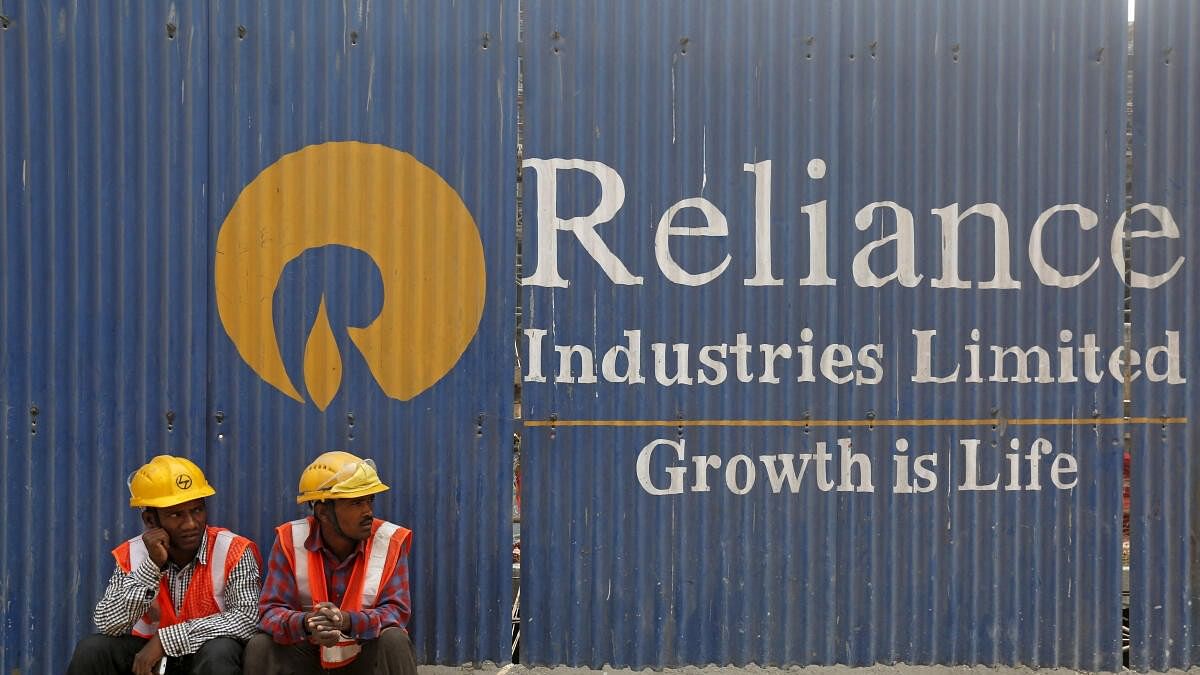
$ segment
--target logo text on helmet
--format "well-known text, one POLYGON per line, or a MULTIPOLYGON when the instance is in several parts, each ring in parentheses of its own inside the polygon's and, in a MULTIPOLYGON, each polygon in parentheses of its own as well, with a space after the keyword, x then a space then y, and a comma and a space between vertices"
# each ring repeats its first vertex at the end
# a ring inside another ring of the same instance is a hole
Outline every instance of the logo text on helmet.
POLYGON ((175 480, 175 483, 177 487, 183 490, 189 489, 193 483, 192 478, 187 474, 178 474, 175 480))

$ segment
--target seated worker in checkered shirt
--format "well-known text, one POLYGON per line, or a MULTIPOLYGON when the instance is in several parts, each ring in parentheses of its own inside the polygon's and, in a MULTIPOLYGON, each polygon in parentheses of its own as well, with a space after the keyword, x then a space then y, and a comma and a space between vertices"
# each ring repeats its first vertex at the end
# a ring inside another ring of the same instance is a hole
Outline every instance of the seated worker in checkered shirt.
POLYGON ((258 675, 317 673, 332 669, 341 674, 417 675, 415 658, 406 627, 411 614, 407 558, 411 542, 410 530, 373 517, 374 495, 390 489, 381 482, 373 462, 345 452, 333 451, 321 455, 301 473, 297 503, 310 503, 313 515, 278 526, 260 604, 260 628, 267 633, 252 637, 246 648, 244 673, 258 675))
POLYGON ((146 675, 162 673, 200 675, 241 672, 243 642, 255 634, 261 558, 252 541, 222 528, 208 526, 205 498, 216 494, 200 469, 186 458, 159 455, 129 477, 130 506, 141 507, 145 531, 112 550, 117 565, 105 593, 95 608, 94 620, 101 633, 87 637, 77 645, 67 675, 131 673, 146 675))

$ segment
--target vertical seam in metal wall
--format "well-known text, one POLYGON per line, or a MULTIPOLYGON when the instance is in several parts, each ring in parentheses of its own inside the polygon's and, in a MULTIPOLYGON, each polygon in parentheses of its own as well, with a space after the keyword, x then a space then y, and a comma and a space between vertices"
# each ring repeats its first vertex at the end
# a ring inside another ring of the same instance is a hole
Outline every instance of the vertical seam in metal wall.
MULTIPOLYGON (((1124 598, 1120 598, 1120 607, 1132 617, 1133 542, 1137 539, 1133 536, 1133 529, 1138 525, 1132 516, 1133 492, 1135 482, 1132 478, 1135 464, 1131 430, 1128 425, 1132 407, 1132 378, 1131 374, 1132 324, 1133 312, 1131 279, 1132 259, 1132 246, 1131 229, 1126 226, 1123 237, 1122 252, 1125 266, 1123 278, 1123 323, 1122 327, 1123 365, 1122 375, 1123 393, 1123 416, 1126 423, 1123 429, 1121 506, 1122 510, 1122 520, 1129 522, 1130 607, 1125 611, 1124 598), (1130 500, 1127 507, 1124 494, 1127 485, 1130 491, 1130 500), (1124 457, 1130 457, 1129 470, 1124 470, 1124 457)), ((1125 25, 1125 74, 1122 83, 1124 96, 1123 161, 1126 172, 1123 197, 1123 214, 1127 223, 1131 212, 1133 195, 1134 166, 1133 155, 1135 32, 1127 21, 1125 25)), ((1122 659, 1124 667, 1129 667, 1132 660, 1132 641, 1129 646, 1130 654, 1124 651, 1124 636, 1122 635, 1122 659)), ((1122 549, 1127 534, 1122 530, 1122 549)), ((1123 554, 1119 559, 1123 568, 1125 562, 1123 554)), ((1122 616, 1121 624, 1124 628, 1125 620, 1122 616)), ((1132 624, 1130 635, 1132 639, 1132 624)))
MULTIPOLYGON (((26 192, 22 189, 19 200, 8 190, 10 164, 2 161, 0 173, 0 215, 3 219, 4 229, 0 236, 0 260, 6 261, 4 268, 0 273, 0 336, 7 348, 0 358, 0 412, 3 416, 0 423, 3 434, 0 438, 0 474, 6 477, 10 475, 12 453, 15 446, 20 412, 19 399, 12 387, 13 381, 14 361, 7 345, 15 343, 16 339, 11 334, 15 323, 10 319, 13 303, 9 301, 15 282, 13 266, 7 263, 19 243, 13 235, 15 223, 20 221, 20 209, 26 192)), ((11 123, 15 129, 17 121, 23 122, 21 109, 14 105, 11 120, 5 103, 0 103, 0 134, 5 134, 11 123)), ((0 92, 22 87, 23 79, 20 73, 13 73, 10 79, 0 67, 0 92)), ((8 541, 16 537, 0 537, 0 560, 7 571, 12 549, 8 541)), ((9 49, 15 52, 24 21, 14 26, 10 22, 2 30, 18 29, 8 33, 9 49)), ((5 664, 11 629, 6 625, 0 632, 0 665, 5 664)), ((11 606, 12 588, 6 573, 4 580, 0 578, 0 592, 4 595, 6 608, 11 606)), ((6 520, 11 517, 7 497, 0 500, 0 507, 6 520)), ((23 151, 23 140, 10 143, 10 147, 23 151)), ((4 54, 5 47, 0 43, 0 54, 4 54)), ((25 155, 21 154, 23 172, 25 155)))
MULTIPOLYGON (((24 186, 22 216, 24 235, 24 251, 26 286, 23 293, 25 304, 24 309, 23 352, 25 354, 22 409, 29 412, 31 418, 33 409, 32 364, 33 331, 28 328, 35 325, 32 309, 33 252, 32 235, 32 202, 26 182, 24 186)), ((28 162, 32 155, 31 139, 30 70, 27 66, 20 74, 23 130, 24 162, 28 162)), ((22 32, 20 44, 22 62, 29 65, 30 37, 27 32, 22 32)), ((21 557, 20 578, 30 579, 31 561, 27 553, 21 557)), ((25 446, 32 456, 33 437, 32 422, 27 422, 28 431, 23 433, 26 439, 25 446)), ((19 603, 25 617, 30 616, 31 602, 28 591, 19 603)), ((26 621, 14 631, 23 644, 28 644, 26 637, 26 621)), ((32 532, 28 518, 28 512, 23 509, 21 513, 21 522, 25 533, 32 532)), ((30 485, 30 477, 23 467, 18 467, 24 476, 26 485, 30 485)), ((28 666, 29 658, 27 652, 21 665, 28 666)), ((23 163, 23 182, 26 178, 24 171, 27 165, 23 163)))
POLYGON ((205 303, 202 336, 204 347, 204 363, 202 423, 198 425, 203 431, 204 466, 209 466, 216 449, 212 407, 214 348, 215 339, 213 313, 213 297, 215 290, 212 226, 214 191, 214 148, 211 142, 215 113, 213 108, 214 64, 212 58, 212 42, 216 29, 217 2, 205 3, 204 24, 206 28, 203 47, 205 96, 203 107, 206 113, 204 123, 204 135, 205 161, 202 197, 204 208, 202 223, 204 237, 203 276, 205 303))
MULTIPOLYGON (((511 462, 514 492, 510 506, 516 505, 517 522, 523 525, 523 502, 521 498, 522 483, 519 474, 522 469, 522 427, 520 422, 524 417, 522 390, 523 370, 520 355, 520 341, 525 323, 524 295, 522 282, 523 270, 524 205, 523 196, 524 118, 524 74, 526 35, 525 0, 516 0, 515 9, 517 16, 516 36, 515 93, 515 175, 514 250, 514 277, 511 282, 515 285, 513 348, 514 360, 514 399, 511 413, 514 418, 511 462)), ((509 663, 519 662, 518 652, 521 626, 521 591, 524 584, 525 569, 523 563, 517 571, 516 588, 512 603, 511 621, 518 632, 511 635, 509 663)), ((516 537, 516 530, 510 514, 509 542, 511 563, 511 546, 516 537)))
MULTIPOLYGON (((70 276, 67 288, 68 295, 75 307, 80 305, 80 294, 79 272, 81 255, 79 217, 81 188, 73 186, 70 197, 70 276)), ((71 401, 76 411, 82 411, 80 360, 83 349, 79 335, 82 329, 78 322, 72 321, 68 345, 72 353, 68 365, 70 380, 72 384, 71 401)), ((80 167, 80 120, 75 116, 70 131, 69 145, 71 154, 69 161, 73 184, 82 185, 84 180, 80 167)), ((79 45, 73 40, 68 43, 70 51, 70 109, 79 110, 79 45)), ((73 629, 77 628, 72 618, 81 615, 79 594, 70 594, 67 599, 66 623, 73 629)), ((83 415, 74 414, 65 422, 68 426, 68 437, 74 444, 79 437, 80 419, 83 415)), ((87 546, 78 540, 69 542, 70 558, 77 561, 86 556, 87 546)), ((82 485, 81 474, 85 473, 78 463, 72 463, 67 472, 71 485, 82 485)), ((68 496, 67 503, 72 507, 70 513, 85 513, 89 510, 81 507, 79 490, 75 490, 68 496)), ((73 29, 78 21, 80 9, 76 6, 71 22, 73 29)), ((77 565, 75 573, 77 578, 80 569, 77 565)), ((93 419, 89 411, 84 414, 93 419)), ((70 630, 77 634, 78 630, 70 630)))
MULTIPOLYGON (((10 366, 11 353, 7 348, 0 358, 0 440, 0 475, 8 476, 8 459, 13 444, 11 438, 15 433, 13 400, 9 389, 11 385, 10 366)), ((7 154, 0 162, 0 220, 4 228, 0 233, 0 260, 9 261, 13 228, 10 224, 9 206, 10 200, 8 188, 10 166, 7 154)), ((9 331, 11 327, 9 295, 12 284, 10 280, 11 267, 7 262, 0 272, 0 340, 7 346, 10 340, 9 331)), ((0 537, 0 563, 7 569, 9 557, 8 537, 0 537)), ((8 128, 7 109, 4 101, 0 99, 0 137, 4 136, 8 128)), ((8 641, 6 629, 0 629, 0 667, 4 663, 8 641)), ((0 592, 6 599, 11 597, 7 579, 0 579, 0 592)), ((11 85, 0 67, 0 92, 7 91, 11 85)), ((6 31, 12 26, 0 5, 0 15, 4 16, 2 30, 6 31)), ((7 517, 8 512, 7 501, 0 498, 0 511, 7 517)), ((0 42, 0 55, 4 55, 4 44, 0 42)), ((14 31, 7 40, 15 40, 17 35, 14 31)), ((8 147, 21 147, 15 142, 8 147)))
MULTIPOLYGON (((1130 351, 1132 347, 1131 327, 1133 318, 1131 277, 1132 251, 1131 229, 1127 226, 1123 234, 1124 283, 1123 362, 1123 386, 1124 418, 1129 419, 1132 407, 1131 360, 1130 351)), ((1125 75, 1123 86, 1126 104, 1125 109, 1124 160, 1127 173, 1124 194, 1124 214, 1127 222, 1131 215, 1134 164, 1132 132, 1133 116, 1133 71, 1134 33, 1126 28, 1126 45, 1127 55, 1125 75)), ((1125 452, 1131 451, 1131 435, 1127 430, 1125 434, 1126 442, 1125 452)))

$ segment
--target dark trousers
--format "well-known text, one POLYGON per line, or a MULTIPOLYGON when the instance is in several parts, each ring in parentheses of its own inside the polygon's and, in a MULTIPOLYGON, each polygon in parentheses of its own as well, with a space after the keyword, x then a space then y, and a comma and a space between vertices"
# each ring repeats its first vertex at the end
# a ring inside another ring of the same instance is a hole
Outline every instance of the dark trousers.
POLYGON ((282 645, 275 643, 269 634, 261 633, 253 637, 246 645, 244 671, 246 675, 304 675, 331 672, 340 675, 416 675, 417 671, 414 651, 409 637, 403 629, 393 627, 384 630, 378 639, 360 642, 362 650, 354 661, 345 666, 328 671, 323 670, 320 663, 319 647, 307 642, 293 645, 282 645))
MULTIPOLYGON (((116 637, 101 635, 90 635, 78 643, 67 670, 67 675, 126 675, 131 672, 135 656, 146 644, 148 640, 131 635, 116 637)), ((167 672, 171 675, 230 675, 242 672, 242 643, 232 638, 215 638, 204 643, 196 653, 178 658, 168 658, 167 672)))

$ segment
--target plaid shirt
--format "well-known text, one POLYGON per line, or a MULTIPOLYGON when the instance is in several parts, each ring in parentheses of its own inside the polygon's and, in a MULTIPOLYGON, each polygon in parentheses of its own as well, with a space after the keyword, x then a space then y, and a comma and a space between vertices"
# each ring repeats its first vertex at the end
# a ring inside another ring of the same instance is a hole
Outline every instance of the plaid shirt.
MULTIPOLYGON (((268 562, 268 567, 260 602, 260 628, 271 635, 275 642, 282 644, 298 644, 308 639, 304 626, 305 611, 300 611, 300 594, 281 544, 277 535, 268 562)), ((410 596, 407 555, 401 555, 392 576, 383 583, 374 607, 356 612, 347 612, 350 616, 350 637, 359 640, 377 639, 384 628, 395 627, 406 629, 410 616, 410 596)), ((330 602, 340 606, 356 562, 364 552, 365 542, 360 542, 354 551, 343 561, 339 561, 320 536, 320 527, 315 523, 303 547, 309 551, 319 552, 322 556, 330 602)))
MULTIPOLYGON (((156 597, 162 575, 166 576, 173 606, 176 611, 180 610, 197 563, 207 564, 208 537, 206 532, 202 535, 197 556, 182 567, 168 561, 166 570, 161 570, 149 559, 126 573, 117 565, 105 593, 95 608, 93 619, 101 633, 112 636, 128 635, 136 622, 145 614, 156 597)), ((255 635, 260 571, 258 561, 251 548, 247 549, 230 572, 224 593, 226 611, 159 629, 158 634, 166 655, 176 657, 194 653, 208 640, 219 637, 233 637, 246 640, 255 635)))

